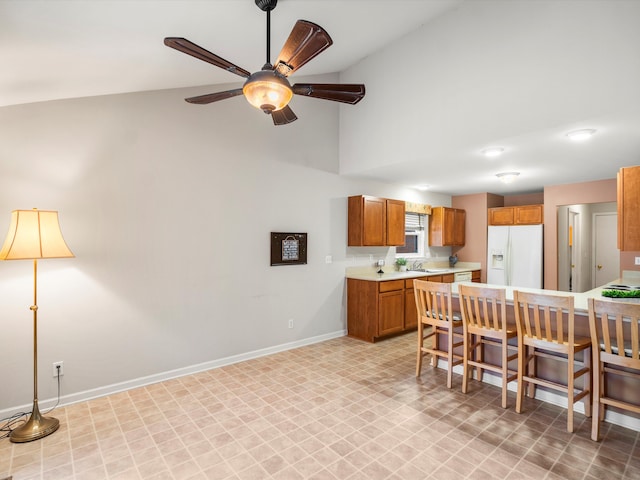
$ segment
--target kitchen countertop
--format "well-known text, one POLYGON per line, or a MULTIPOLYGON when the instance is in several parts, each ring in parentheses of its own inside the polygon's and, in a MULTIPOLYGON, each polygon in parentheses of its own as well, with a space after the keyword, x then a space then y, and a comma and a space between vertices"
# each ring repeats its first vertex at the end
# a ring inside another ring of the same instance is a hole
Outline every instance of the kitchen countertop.
POLYGON ((480 263, 466 262, 460 265, 452 268, 448 267, 440 267, 434 266, 425 268, 433 270, 428 272, 407 270, 406 272, 397 271, 395 266, 390 265, 382 267, 383 273, 378 275, 377 271, 379 268, 373 269, 369 267, 365 268, 355 268, 347 269, 346 278, 353 279, 371 281, 383 281, 415 278, 431 276, 469 272, 481 269, 480 263))

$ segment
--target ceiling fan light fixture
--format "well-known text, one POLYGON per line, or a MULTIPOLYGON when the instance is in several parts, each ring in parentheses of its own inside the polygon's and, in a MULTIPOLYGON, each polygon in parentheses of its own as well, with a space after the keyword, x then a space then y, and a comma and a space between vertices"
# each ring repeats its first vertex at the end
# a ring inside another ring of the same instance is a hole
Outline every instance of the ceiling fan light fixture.
POLYGON ((243 87, 243 93, 248 102, 255 107, 262 110, 266 113, 280 110, 288 104, 293 96, 293 92, 287 79, 273 71, 270 65, 268 70, 262 70, 254 73, 248 78, 243 87))
POLYGON ((504 172, 502 173, 496 174, 496 177, 501 181, 506 184, 512 183, 519 175, 521 173, 517 172, 504 172))
POLYGON ((571 140, 577 142, 586 140, 590 138, 595 134, 596 130, 594 129, 582 129, 569 132, 565 135, 571 140))

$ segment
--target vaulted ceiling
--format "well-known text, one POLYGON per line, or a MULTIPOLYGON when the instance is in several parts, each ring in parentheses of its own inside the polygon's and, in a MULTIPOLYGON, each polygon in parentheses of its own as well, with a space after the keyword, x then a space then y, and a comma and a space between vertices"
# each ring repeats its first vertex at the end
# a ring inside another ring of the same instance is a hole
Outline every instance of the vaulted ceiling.
MULTIPOLYGON (((545 23, 528 26, 521 57, 516 51, 502 57, 503 65, 489 65, 480 57, 463 71, 451 71, 451 84, 460 73, 481 85, 493 69, 510 68, 510 88, 494 98, 494 103, 487 111, 486 96, 466 90, 454 92, 464 97, 469 111, 483 109, 483 115, 471 119, 482 123, 473 127, 452 122, 438 135, 447 141, 437 150, 383 164, 354 167, 353 174, 406 185, 429 183, 442 193, 540 191, 543 185, 612 177, 619 166, 640 164, 640 43, 635 32, 640 31, 640 14, 637 0, 553 0, 572 7, 579 19, 581 6, 599 3, 607 8, 592 29, 571 29, 569 18, 562 46, 554 42, 564 19, 550 18, 554 35, 545 36, 545 23), (496 186, 497 164, 491 170, 481 165, 480 147, 503 146, 511 160, 503 162, 503 170, 527 170, 539 163, 544 172, 521 186, 496 186), (593 101, 597 115, 567 120, 563 102, 554 101, 558 93, 556 80, 569 79, 563 90, 572 93, 575 106, 593 101), (565 141, 558 141, 568 126, 598 129, 591 141, 570 152, 565 141), (456 166, 455 172, 431 170, 420 179, 420 159, 433 157, 456 166), (562 56, 568 47, 579 51, 583 41, 586 49, 578 55, 562 56), (530 76, 536 63, 541 66, 537 79, 530 76), (585 67, 591 55, 600 62, 585 67), (562 157, 563 168, 553 168, 562 157), (539 121, 524 125, 533 117, 539 121), (520 129, 508 128, 520 123, 520 129)), ((202 93, 216 92, 215 84, 243 83, 241 78, 163 46, 164 36, 182 36, 250 71, 258 70, 265 61, 265 14, 250 0, 0 0, 0 106, 88 96, 185 87, 204 86, 202 93)), ((305 66, 296 75, 310 75, 348 71, 388 51, 421 31, 443 28, 440 19, 479 4, 484 6, 476 20, 482 25, 500 27, 502 6, 517 1, 526 14, 526 8, 535 8, 535 0, 281 0, 271 15, 271 54, 274 59, 297 19, 306 19, 325 27, 335 44, 305 66)), ((402 88, 429 89, 429 78, 413 78, 411 64, 390 61, 378 68, 392 70, 402 88)), ((488 30, 487 38, 495 42, 495 51, 508 47, 510 40, 488 30)), ((451 42, 428 46, 456 56, 451 42)), ((465 37, 465 27, 449 22, 455 37, 465 37)), ((369 90, 362 105, 376 94, 369 90)))

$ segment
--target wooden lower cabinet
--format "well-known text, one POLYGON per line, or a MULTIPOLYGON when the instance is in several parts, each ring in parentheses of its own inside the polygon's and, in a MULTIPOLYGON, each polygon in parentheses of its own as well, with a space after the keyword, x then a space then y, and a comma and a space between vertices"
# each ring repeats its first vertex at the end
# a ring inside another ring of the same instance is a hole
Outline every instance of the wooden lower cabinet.
POLYGON ((472 271, 472 282, 480 283, 481 281, 481 270, 476 270, 472 271))
POLYGON ((417 328, 417 311, 415 301, 413 285, 413 279, 406 279, 405 282, 404 299, 405 297, 404 318, 404 330, 411 330, 417 328))
POLYGON ((392 281, 376 282, 378 285, 378 322, 377 336, 385 336, 404 331, 404 319, 405 305, 404 290, 405 280, 394 280, 392 281))
POLYGON ((379 306, 378 333, 377 331, 378 336, 385 336, 404 331, 405 294, 403 289, 388 292, 380 293, 378 302, 379 306))
MULTIPOLYGON (((385 337, 417 329, 417 314, 415 303, 413 284, 413 278, 406 279, 383 281, 372 281, 352 279, 347 279, 347 323, 349 336, 372 342, 376 341, 385 337)), ((447 274, 417 278, 420 280, 453 282, 453 274, 447 274)))

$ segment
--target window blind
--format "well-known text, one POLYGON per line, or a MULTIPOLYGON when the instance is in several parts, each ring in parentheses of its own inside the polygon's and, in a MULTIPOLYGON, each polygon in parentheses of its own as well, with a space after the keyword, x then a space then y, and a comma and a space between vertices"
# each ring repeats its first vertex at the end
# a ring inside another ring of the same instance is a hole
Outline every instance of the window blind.
POLYGON ((409 212, 405 213, 405 231, 417 231, 424 230, 426 221, 426 215, 409 212))

